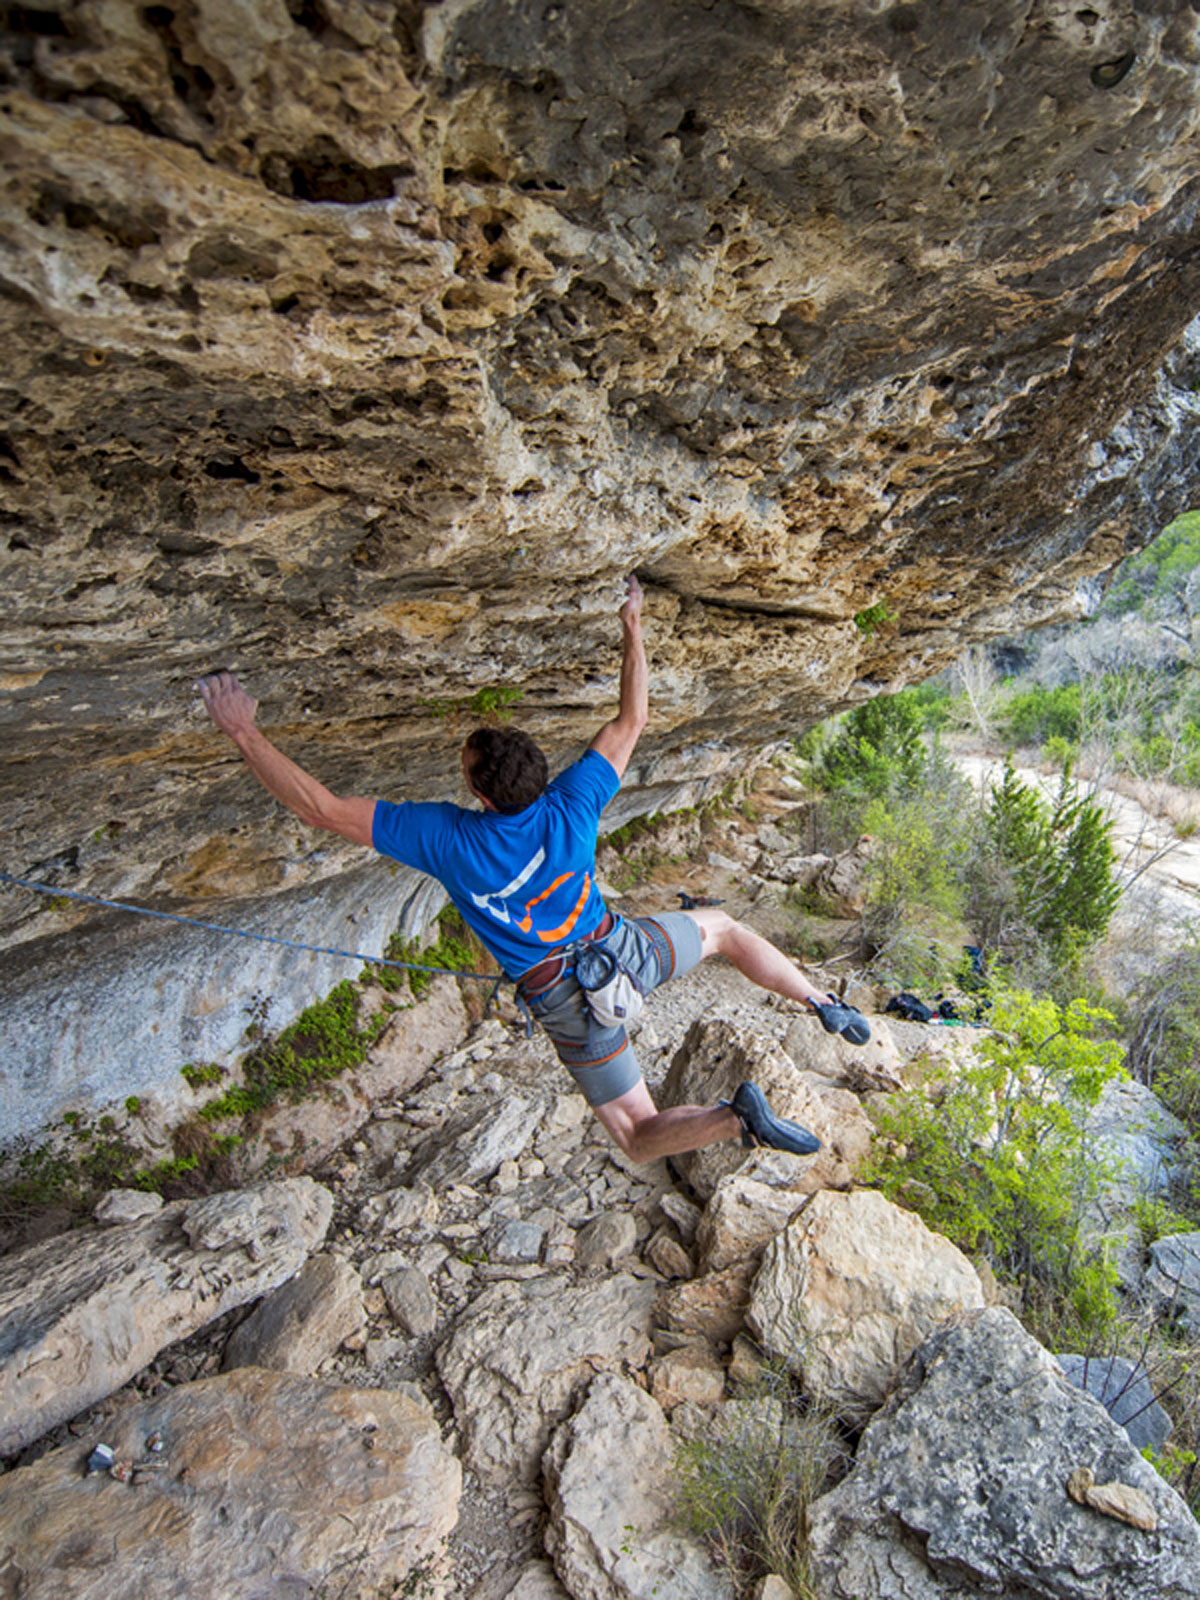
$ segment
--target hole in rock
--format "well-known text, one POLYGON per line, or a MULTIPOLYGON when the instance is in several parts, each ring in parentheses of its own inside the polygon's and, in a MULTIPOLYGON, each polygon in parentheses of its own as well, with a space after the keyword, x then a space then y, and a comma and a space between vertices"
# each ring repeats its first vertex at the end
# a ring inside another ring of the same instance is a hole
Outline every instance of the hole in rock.
POLYGON ((217 480, 235 480, 253 484, 261 481, 261 475, 245 464, 239 455, 231 458, 216 458, 207 462, 204 468, 205 474, 217 480))
POLYGON ((407 163, 395 163, 373 168, 366 167, 349 157, 329 137, 321 136, 294 160, 277 151, 264 156, 260 171, 263 182, 277 194, 311 203, 354 205, 393 198, 395 179, 411 176, 413 167, 407 163))
POLYGON ((287 0, 287 8, 292 19, 296 24, 318 37, 327 31, 330 25, 327 17, 316 0, 287 0))

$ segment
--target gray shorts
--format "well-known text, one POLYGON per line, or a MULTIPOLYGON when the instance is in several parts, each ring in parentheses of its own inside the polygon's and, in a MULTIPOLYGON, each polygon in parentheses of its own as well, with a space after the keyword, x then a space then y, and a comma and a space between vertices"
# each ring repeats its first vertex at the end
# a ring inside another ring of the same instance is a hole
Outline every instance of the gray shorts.
MULTIPOLYGON (((641 1082, 641 1071, 624 1026, 613 1029, 604 1028, 596 1021, 572 972, 568 971, 556 984, 528 1002, 531 1012, 540 1022, 591 1107, 600 1106, 620 1097, 641 1082)), ((613 952, 622 965, 635 975, 646 993, 697 965, 703 954, 699 924, 684 912, 673 912, 653 918, 621 919, 599 943, 613 952)))

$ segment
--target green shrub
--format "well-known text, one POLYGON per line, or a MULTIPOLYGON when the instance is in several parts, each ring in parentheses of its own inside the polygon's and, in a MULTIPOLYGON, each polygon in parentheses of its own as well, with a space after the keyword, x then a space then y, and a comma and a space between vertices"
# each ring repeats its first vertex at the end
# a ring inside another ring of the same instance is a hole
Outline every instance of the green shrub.
POLYGON ((767 1368, 760 1383, 718 1409, 703 1430, 678 1447, 675 1464, 678 1502, 685 1527, 706 1542, 720 1564, 728 1571, 741 1592, 756 1578, 774 1572, 786 1581, 800 1600, 814 1600, 806 1558, 809 1506, 849 1469, 849 1451, 833 1414, 818 1404, 804 1402, 786 1373, 767 1368))
POLYGON ((1051 689, 1038 685, 1013 695, 1001 711, 999 721, 1003 733, 1018 746, 1037 746, 1053 737, 1078 745, 1082 731, 1081 685, 1075 683, 1051 689))
POLYGON ((910 697, 902 693, 891 697, 879 696, 857 707, 846 715, 833 739, 820 754, 821 774, 831 788, 842 788, 873 797, 917 789, 925 774, 928 757, 922 734, 922 717, 910 697))
POLYGON ((1086 1121, 1106 1082, 1120 1074, 1120 1047, 1094 1037, 1106 1016, 1078 1001, 1064 1008, 1025 991, 993 991, 993 1030, 978 1039, 971 1063, 893 1101, 880 1115, 881 1131, 904 1150, 902 1160, 876 1156, 868 1176, 891 1197, 918 1210, 929 1224, 968 1251, 984 1251, 999 1274, 1020 1285, 1029 1313, 1062 1336, 1095 1337, 1114 1317, 1113 1274, 1106 1261, 1083 1247, 1079 1227, 1106 1174, 1086 1133, 1086 1121))
MULTIPOLYGON (((435 920, 438 936, 434 942, 423 947, 396 934, 390 940, 385 953, 388 959, 453 972, 487 972, 495 969, 495 963, 463 921, 456 909, 448 905, 435 920)), ((437 974, 431 972, 379 967, 369 973, 369 979, 393 994, 406 986, 415 999, 420 999, 429 991, 437 974)))
POLYGON ((388 1011, 380 1011, 364 1025, 359 1024, 360 993, 350 980, 343 980, 322 1000, 309 1007, 275 1037, 265 1036, 243 1060, 243 1085, 235 1085, 201 1108, 199 1116, 209 1122, 251 1114, 283 1098, 297 1102, 321 1083, 362 1063, 372 1043, 388 1023, 388 1011))
MULTIPOLYGON (((961 826, 962 786, 952 782, 945 789, 930 789, 890 801, 872 800, 863 813, 863 829, 873 837, 875 849, 865 872, 866 898, 862 913, 862 935, 865 945, 876 954, 894 940, 906 921, 919 911, 932 914, 935 923, 958 917, 963 902, 959 873, 964 842, 961 826)), ((921 918, 927 930, 930 917, 921 918)))

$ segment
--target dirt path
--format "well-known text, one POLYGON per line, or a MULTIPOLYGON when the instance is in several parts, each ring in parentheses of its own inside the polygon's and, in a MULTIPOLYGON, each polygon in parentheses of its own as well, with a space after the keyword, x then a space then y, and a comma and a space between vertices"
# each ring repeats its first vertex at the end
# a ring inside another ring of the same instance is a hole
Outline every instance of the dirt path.
MULTIPOLYGON (((1141 885, 1152 885, 1163 914, 1176 923, 1188 922, 1200 915, 1200 834, 1187 839, 1178 838, 1169 819, 1153 816, 1135 799, 1105 785, 1093 797, 1113 825, 1113 839, 1121 882, 1127 886, 1136 878, 1141 885)), ((1002 758, 974 753, 955 753, 955 764, 979 788, 1000 780, 1004 764, 1002 758)), ((1017 776, 1052 800, 1058 794, 1059 774, 1044 773, 1035 768, 1016 766, 1017 776)), ((1090 786, 1080 783, 1075 789, 1086 792, 1090 786)))

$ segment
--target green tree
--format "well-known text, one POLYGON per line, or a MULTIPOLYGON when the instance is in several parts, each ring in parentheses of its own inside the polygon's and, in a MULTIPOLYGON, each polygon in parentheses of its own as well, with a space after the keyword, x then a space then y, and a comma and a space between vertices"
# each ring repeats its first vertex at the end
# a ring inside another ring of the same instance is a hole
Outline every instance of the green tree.
POLYGON ((847 788, 872 797, 918 788, 926 770, 928 755, 922 733, 922 715, 909 696, 900 694, 892 697, 879 696, 855 708, 845 718, 837 734, 821 755, 822 773, 830 788, 847 788))
POLYGON ((1056 800, 1052 805, 1019 779, 1009 762, 999 785, 993 786, 984 821, 985 840, 1007 877, 1005 888, 1011 903, 1007 908, 1002 890, 991 909, 992 927, 979 930, 989 944, 1006 947, 1005 911, 1028 927, 1047 945, 1056 960, 1064 963, 1105 933, 1121 894, 1114 876, 1110 825, 1091 801, 1073 793, 1069 770, 1064 772, 1056 800))

